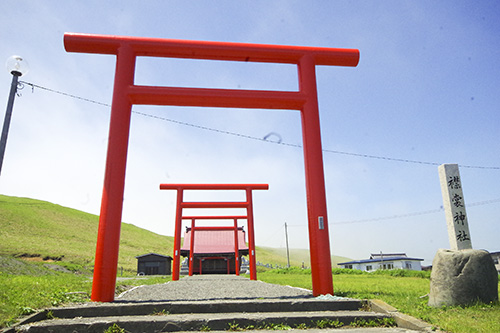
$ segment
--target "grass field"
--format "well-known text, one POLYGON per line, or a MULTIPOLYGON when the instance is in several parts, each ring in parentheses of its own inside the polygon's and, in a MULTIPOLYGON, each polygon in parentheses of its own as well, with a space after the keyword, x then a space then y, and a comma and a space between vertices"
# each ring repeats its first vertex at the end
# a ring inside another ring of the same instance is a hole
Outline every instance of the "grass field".
MULTIPOLYGON (((0 273, 0 329, 16 322, 19 317, 31 314, 40 309, 74 303, 90 302, 92 284, 89 274, 75 274, 75 272, 58 272, 45 267, 42 262, 27 263, 11 258, 0 257, 0 267, 5 268, 0 273)), ((117 281, 117 294, 133 286, 151 284, 164 283, 170 280, 170 276, 148 278, 135 278, 117 281)))
MULTIPOLYGON (((402 312, 424 320, 441 329, 452 332, 498 332, 500 320, 500 304, 478 304, 466 307, 454 307, 432 308, 427 306, 427 297, 421 297, 428 293, 429 287, 429 274, 425 272, 409 273, 405 271, 386 271, 382 273, 360 274, 352 274, 353 270, 343 270, 335 269, 333 277, 335 293, 338 296, 366 299, 380 299, 395 307, 402 312)), ((43 267, 42 263, 27 263, 20 266, 34 266, 21 268, 21 272, 29 271, 31 275, 23 274, 14 275, 5 273, 0 273, 0 328, 13 324, 19 316, 30 314, 39 309, 71 303, 88 302, 91 289, 89 276, 70 273, 54 272, 43 267)), ((311 289, 310 270, 294 269, 270 270, 258 273, 258 279, 265 282, 311 289)), ((133 286, 147 284, 165 283, 170 277, 161 277, 121 280, 117 281, 117 294, 133 286)))
MULTIPOLYGON (((380 271, 372 273, 358 274, 351 274, 358 272, 351 270, 335 269, 333 277, 335 296, 365 299, 380 299, 395 307, 401 312, 421 319, 444 330, 452 332, 500 332, 500 304, 480 304, 464 307, 449 307, 435 308, 427 306, 428 297, 424 296, 429 292, 430 279, 430 272, 416 272, 396 270, 392 271, 380 271)), ((299 287, 308 289, 312 288, 309 270, 290 269, 292 270, 272 270, 258 274, 258 279, 266 282, 299 287)))
MULTIPOLYGON (((90 279, 97 235, 98 216, 37 200, 4 196, 0 196, 0 328, 12 324, 20 316, 32 313, 38 309, 70 303, 88 301, 91 288, 90 279)), ((386 271, 379 273, 353 274, 357 271, 335 269, 333 278, 335 294, 339 296, 368 299, 381 299, 404 313, 420 318, 442 329, 454 332, 500 332, 500 304, 480 304, 464 307, 429 308, 425 296, 429 291, 429 273, 419 272, 408 275, 407 271, 386 271)), ((135 276, 136 262, 135 256, 151 252, 169 255, 172 251, 173 237, 162 236, 123 222, 118 266, 123 269, 124 276, 135 276)), ((265 270, 260 268, 257 279, 267 282, 311 289, 310 270, 302 269, 265 270)), ((257 261, 286 266, 285 249, 256 248, 257 261)), ((143 284, 164 283, 167 278, 129 279, 117 282, 117 293, 131 286, 143 284)), ((291 262, 293 266, 309 265, 307 250, 291 250, 291 262)), ((349 258, 332 257, 333 264, 349 258)))

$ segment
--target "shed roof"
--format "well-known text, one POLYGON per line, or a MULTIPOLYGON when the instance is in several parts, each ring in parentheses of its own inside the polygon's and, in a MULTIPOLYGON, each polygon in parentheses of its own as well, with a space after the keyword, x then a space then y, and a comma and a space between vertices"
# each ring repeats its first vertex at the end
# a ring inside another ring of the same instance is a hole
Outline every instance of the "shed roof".
MULTIPOLYGON (((234 254, 235 250, 234 243, 234 230, 195 230, 194 235, 194 254, 199 255, 206 254, 210 255, 221 254, 234 254)), ((245 242, 245 232, 242 227, 238 227, 238 246, 240 254, 248 254, 248 247, 245 242)), ((184 241, 181 250, 181 255, 186 255, 189 253, 191 240, 191 228, 187 228, 184 237, 184 241)))
POLYGON ((141 256, 136 256, 136 259, 145 258, 143 257, 151 256, 155 256, 168 259, 172 259, 172 257, 170 256, 161 255, 156 253, 147 253, 149 254, 139 255, 141 256))

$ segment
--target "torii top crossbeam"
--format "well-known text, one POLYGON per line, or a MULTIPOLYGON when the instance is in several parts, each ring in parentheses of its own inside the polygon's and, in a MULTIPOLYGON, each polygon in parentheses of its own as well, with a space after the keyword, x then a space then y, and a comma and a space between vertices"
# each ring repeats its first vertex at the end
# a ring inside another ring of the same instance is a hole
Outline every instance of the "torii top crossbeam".
MULTIPOLYGON (((134 56, 163 57, 252 62, 283 63, 298 64, 306 58, 310 59, 314 65, 356 66, 359 60, 359 54, 357 50, 347 49, 265 45, 219 42, 172 40, 153 38, 145 38, 75 34, 65 34, 65 46, 67 51, 76 52, 118 55, 125 52, 124 45, 134 56)), ((301 110, 308 97, 303 89, 297 92, 287 91, 263 91, 232 89, 182 88, 176 87, 157 87, 130 85, 127 92, 132 104, 147 105, 203 106, 218 107, 230 107, 301 110)))
POLYGON ((313 295, 333 293, 322 152, 315 69, 315 65, 340 66, 357 66, 359 59, 359 51, 354 49, 308 47, 179 40, 65 33, 64 44, 68 52, 90 53, 116 55, 116 66, 106 167, 97 244, 92 295, 92 300, 106 302, 114 299, 124 187, 131 109, 133 104, 248 108, 300 110, 301 114, 305 168, 313 295), (298 69, 299 91, 272 91, 139 86, 134 84, 136 58, 141 56, 260 62, 296 64, 298 69))
POLYGON ((65 49, 70 52, 118 55, 119 49, 126 45, 134 52, 135 56, 162 57, 197 59, 256 62, 298 64, 302 57, 307 55, 313 57, 316 65, 343 66, 357 66, 359 59, 359 51, 354 49, 292 46, 240 43, 183 40, 100 35, 73 33, 65 33, 64 38, 65 49))

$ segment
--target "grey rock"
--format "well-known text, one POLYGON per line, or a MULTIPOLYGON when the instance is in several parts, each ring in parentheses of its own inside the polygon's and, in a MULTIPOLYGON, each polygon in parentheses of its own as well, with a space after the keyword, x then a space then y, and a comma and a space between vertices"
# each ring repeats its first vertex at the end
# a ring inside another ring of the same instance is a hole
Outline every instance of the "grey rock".
POLYGON ((470 249, 462 250, 449 250, 439 249, 433 261, 430 286, 429 300, 428 305, 435 307, 473 304, 478 301, 486 303, 498 301, 498 275, 491 257, 487 251, 470 249))

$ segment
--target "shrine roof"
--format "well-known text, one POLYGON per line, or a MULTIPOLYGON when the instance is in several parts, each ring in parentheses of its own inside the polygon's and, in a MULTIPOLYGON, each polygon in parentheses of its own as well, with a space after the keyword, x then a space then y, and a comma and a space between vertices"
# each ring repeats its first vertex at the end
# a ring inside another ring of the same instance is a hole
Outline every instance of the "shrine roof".
MULTIPOLYGON (((195 230, 194 235, 194 255, 207 254, 213 255, 218 254, 234 254, 235 250, 234 243, 234 230, 195 230)), ((245 231, 240 226, 238 229, 238 245, 240 254, 248 254, 249 249, 245 242, 245 231)), ((187 228, 184 237, 183 245, 181 249, 181 255, 188 255, 190 250, 191 238, 191 228, 187 228)))

